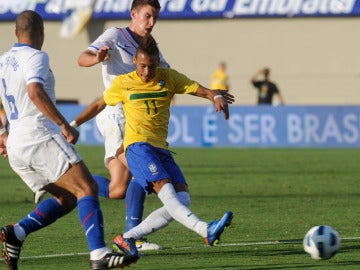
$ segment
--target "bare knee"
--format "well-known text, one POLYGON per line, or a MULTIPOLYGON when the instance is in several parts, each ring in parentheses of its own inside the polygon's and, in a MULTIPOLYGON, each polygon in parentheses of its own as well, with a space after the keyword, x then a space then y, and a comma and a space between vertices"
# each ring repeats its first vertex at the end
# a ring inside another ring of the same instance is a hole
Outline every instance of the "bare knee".
POLYGON ((111 178, 109 189, 109 198, 114 199, 124 199, 126 194, 126 191, 132 177, 132 176, 129 170, 119 159, 115 158, 109 162, 109 170, 111 178))
POLYGON ((113 187, 113 188, 110 186, 109 198, 112 199, 116 199, 121 200, 125 198, 126 194, 126 188, 120 187, 113 187))

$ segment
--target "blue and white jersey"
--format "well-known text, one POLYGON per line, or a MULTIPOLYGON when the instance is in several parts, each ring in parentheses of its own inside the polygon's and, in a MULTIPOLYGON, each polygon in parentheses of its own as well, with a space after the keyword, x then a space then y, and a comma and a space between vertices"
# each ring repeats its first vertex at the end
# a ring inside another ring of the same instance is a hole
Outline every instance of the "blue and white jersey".
POLYGON ((30 83, 37 82, 42 84, 45 90, 53 102, 56 102, 54 89, 55 81, 54 76, 49 66, 49 58, 47 54, 28 45, 16 43, 11 50, 0 56, 0 95, 10 126, 10 131, 7 144, 11 147, 11 144, 28 143, 32 144, 35 142, 47 139, 53 135, 58 129, 57 125, 45 116, 35 105, 29 97, 27 87, 30 83))
MULTIPOLYGON (((110 52, 110 59, 106 61, 102 62, 102 73, 105 90, 109 88, 111 84, 113 79, 120 74, 125 74, 134 71, 136 67, 133 62, 133 58, 136 52, 138 46, 138 42, 134 39, 129 28, 118 28, 114 27, 107 30, 94 41, 87 49, 91 50, 96 53, 102 46, 106 45, 111 48, 110 52)), ((169 68, 169 65, 160 53, 160 66, 169 68)))

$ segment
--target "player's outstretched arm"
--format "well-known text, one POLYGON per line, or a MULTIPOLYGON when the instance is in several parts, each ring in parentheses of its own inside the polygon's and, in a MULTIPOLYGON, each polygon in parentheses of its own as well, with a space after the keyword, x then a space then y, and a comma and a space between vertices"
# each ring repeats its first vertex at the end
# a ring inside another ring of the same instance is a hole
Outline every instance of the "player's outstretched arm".
POLYGON ((73 127, 77 127, 93 118, 94 117, 103 110, 106 106, 106 104, 103 97, 100 97, 85 108, 71 123, 71 124, 73 127))
POLYGON ((99 63, 107 60, 110 58, 110 54, 109 53, 110 47, 106 46, 104 46, 100 48, 97 53, 94 52, 90 50, 87 50, 80 54, 78 61, 79 66, 88 67, 95 65, 99 63))
POLYGON ((201 97, 206 98, 213 102, 214 102, 215 108, 217 113, 218 112, 223 111, 224 117, 226 120, 230 117, 229 116, 228 104, 232 104, 235 101, 234 96, 227 91, 221 90, 211 90, 207 88, 200 85, 199 86, 195 95, 201 97))

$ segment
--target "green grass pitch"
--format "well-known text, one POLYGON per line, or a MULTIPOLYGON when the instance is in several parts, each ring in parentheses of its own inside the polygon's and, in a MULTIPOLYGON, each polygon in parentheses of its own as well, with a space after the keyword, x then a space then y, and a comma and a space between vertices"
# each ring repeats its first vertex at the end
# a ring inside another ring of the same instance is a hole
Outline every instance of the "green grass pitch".
MULTIPOLYGON (((360 269, 360 165, 360 151, 356 149, 238 149, 222 148, 190 149, 176 148, 174 155, 188 181, 192 200, 191 209, 206 222, 221 217, 225 211, 231 210, 235 213, 232 226, 226 229, 221 239, 221 244, 216 247, 207 247, 198 235, 175 222, 163 230, 148 236, 149 240, 159 244, 164 248, 160 251, 144 252, 144 256, 128 269, 176 269, 180 270, 193 269, 203 270, 208 269, 310 269, 314 270, 349 269, 360 269), (342 238, 342 246, 340 252, 330 260, 318 261, 313 260, 303 251, 302 239, 309 228, 320 224, 327 224, 335 228, 342 238)), ((19 270, 46 270, 89 269, 88 252, 86 241, 75 210, 54 224, 29 236, 24 244, 19 265, 19 270)), ((10 169, 6 159, 0 158, 0 225, 2 226, 20 219, 35 207, 32 193, 10 169)), ((106 241, 110 247, 114 236, 124 231, 124 201, 100 200, 104 215, 106 241)), ((80 152, 91 171, 98 174, 109 175, 103 164, 103 148, 99 146, 77 146, 80 152)), ((155 195, 149 195, 145 204, 145 214, 159 207, 160 203, 155 195)), ((6 269, 5 264, 0 261, 0 269, 6 269)))

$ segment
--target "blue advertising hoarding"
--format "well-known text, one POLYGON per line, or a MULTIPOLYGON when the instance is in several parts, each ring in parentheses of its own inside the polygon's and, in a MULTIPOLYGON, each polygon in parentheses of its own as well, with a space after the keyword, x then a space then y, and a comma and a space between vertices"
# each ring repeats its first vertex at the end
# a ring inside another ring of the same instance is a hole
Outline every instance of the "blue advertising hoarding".
MULTIPOLYGON (((162 19, 195 19, 218 18, 271 17, 317 17, 348 16, 360 16, 360 0, 159 0, 162 8, 160 15, 162 19)), ((0 0, 0 20, 14 20, 21 11, 28 9, 34 10, 40 13, 45 20, 61 20, 70 13, 72 9, 66 2, 69 0, 0 0)), ((132 0, 96 0, 94 7, 93 19, 129 19, 129 11, 132 0)))
MULTIPOLYGON (((224 121, 222 113, 215 113, 213 106, 172 106, 171 113, 168 141, 171 147, 262 147, 285 148, 360 148, 360 106, 279 106, 275 107, 269 106, 230 106, 230 120, 224 121)), ((95 121, 91 120, 80 127, 80 135, 79 144, 94 145, 103 143, 103 139, 96 127, 95 121)), ((62 105, 58 107, 69 121, 78 115, 85 107, 74 105, 62 105)))

